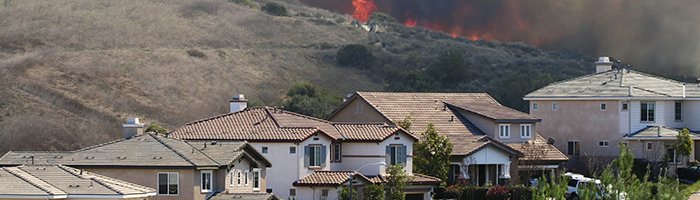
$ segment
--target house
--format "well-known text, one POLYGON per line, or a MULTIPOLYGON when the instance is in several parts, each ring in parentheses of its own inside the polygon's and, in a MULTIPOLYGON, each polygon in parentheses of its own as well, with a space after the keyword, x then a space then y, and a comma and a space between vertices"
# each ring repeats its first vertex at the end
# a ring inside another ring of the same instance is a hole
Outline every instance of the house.
POLYGON ((58 164, 92 172, 152 188, 156 188, 155 195, 152 199, 208 199, 215 195, 226 197, 233 195, 251 197, 248 199, 263 199, 276 198, 276 196, 265 193, 267 168, 272 166, 269 160, 248 143, 240 140, 218 141, 204 141, 190 142, 158 134, 148 133, 142 133, 143 125, 139 123, 137 118, 133 118, 125 125, 125 138, 118 140, 93 146, 78 150, 65 152, 35 152, 11 151, 0 157, 0 166, 16 166, 30 163, 39 163, 58 164), (252 193, 263 193, 266 195, 257 195, 252 193))
POLYGON ((544 170, 551 174, 556 174, 561 163, 568 161, 567 157, 546 142, 536 133, 537 124, 541 119, 513 109, 503 106, 486 93, 401 93, 379 92, 356 92, 348 97, 345 102, 330 114, 326 119, 335 122, 376 122, 391 123, 409 118, 413 122, 409 130, 418 135, 426 130, 429 123, 433 123, 437 132, 448 137, 454 148, 451 158, 451 165, 449 181, 453 183, 463 179, 472 184, 479 185, 488 183, 499 184, 506 184, 516 182, 520 171, 528 170, 527 177, 522 180, 528 180, 544 170))
POLYGON ((139 185, 108 177, 82 170, 61 165, 32 164, 9 167, 1 167, 0 173, 0 199, 33 199, 37 200, 46 199, 64 199, 68 200, 75 199, 111 199, 115 200, 126 199, 132 199, 136 200, 149 199, 156 195, 156 190, 152 188, 139 185))
MULTIPOLYGON (((266 190, 271 191, 283 198, 293 197, 299 199, 335 199, 341 186, 350 184, 350 174, 357 174, 355 181, 360 185, 382 183, 368 181, 360 177, 374 176, 385 174, 386 165, 403 164, 406 172, 414 176, 421 176, 412 173, 412 145, 419 138, 399 127, 382 123, 336 123, 270 107, 260 107, 241 109, 245 103, 243 95, 236 95, 231 102, 230 113, 191 122, 168 133, 168 137, 180 138, 191 142, 202 141, 210 141, 245 140, 269 159, 281 164, 267 169, 268 184, 266 190), (327 182, 319 182, 314 180, 323 180, 327 182), (381 163, 385 165, 371 165, 381 163)), ((413 185, 407 198, 426 199, 430 198, 430 192, 436 182, 421 182, 413 185)), ((439 184, 439 179, 431 178, 439 184)))
MULTIPOLYGON (((642 158, 651 161, 661 161, 666 154, 673 154, 673 150, 669 148, 679 129, 687 128, 693 132, 700 129, 700 116, 697 111, 700 110, 700 85, 676 81, 629 69, 613 69, 609 57, 600 57, 596 63, 596 73, 554 83, 527 94, 524 99, 530 101, 530 114, 542 118, 542 122, 537 125, 539 134, 553 142, 556 147, 573 158, 586 155, 598 157, 613 157, 618 155, 617 143, 626 143, 632 150, 637 158, 642 158)), ((688 161, 698 159, 698 143, 695 143, 693 154, 689 158, 673 159, 686 165, 688 161)), ((693 139, 698 140, 697 134, 693 134, 693 139)))

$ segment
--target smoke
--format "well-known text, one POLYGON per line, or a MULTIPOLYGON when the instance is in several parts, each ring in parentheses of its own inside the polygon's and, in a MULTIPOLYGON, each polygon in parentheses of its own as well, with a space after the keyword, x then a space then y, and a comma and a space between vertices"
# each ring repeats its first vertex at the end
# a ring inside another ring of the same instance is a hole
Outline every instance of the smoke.
MULTIPOLYGON (((361 2, 373 2, 378 11, 387 13, 408 25, 415 25, 473 39, 497 40, 503 42, 522 42, 536 45, 546 50, 558 50, 562 48, 575 49, 593 57, 610 56, 632 64, 634 68, 665 73, 696 75, 700 74, 700 10, 700 1, 690 0, 669 0, 665 1, 643 0, 488 0, 379 0, 369 1, 365 0, 361 2)), ((312 6, 322 7, 344 13, 358 15, 352 0, 298 0, 303 3, 312 6)))

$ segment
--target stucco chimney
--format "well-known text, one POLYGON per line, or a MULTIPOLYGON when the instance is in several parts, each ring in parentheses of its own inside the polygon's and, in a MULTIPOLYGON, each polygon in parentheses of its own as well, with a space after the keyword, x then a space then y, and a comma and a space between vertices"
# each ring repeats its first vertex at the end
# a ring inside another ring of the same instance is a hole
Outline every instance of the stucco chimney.
POLYGON ((137 118, 128 118, 127 123, 123 124, 124 132, 124 139, 128 139, 136 135, 138 135, 143 134, 144 128, 144 124, 139 123, 139 119, 137 118))
POLYGON ((613 61, 612 63, 609 59, 609 57, 599 57, 599 59, 596 63, 595 61, 596 67, 596 73, 604 72, 607 71, 612 70, 613 61))
POLYGON ((231 100, 230 101, 230 112, 235 112, 240 111, 246 108, 247 106, 247 100, 245 99, 243 94, 235 94, 231 100))

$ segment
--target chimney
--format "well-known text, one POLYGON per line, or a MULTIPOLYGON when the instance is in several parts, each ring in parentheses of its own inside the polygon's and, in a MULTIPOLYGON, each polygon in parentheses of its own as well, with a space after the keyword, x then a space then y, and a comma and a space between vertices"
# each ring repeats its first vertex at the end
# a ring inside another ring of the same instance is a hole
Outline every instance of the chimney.
POLYGON ((247 106, 247 100, 245 99, 243 94, 235 94, 231 100, 230 101, 230 112, 235 112, 240 111, 246 108, 247 106))
POLYGON ((144 124, 139 123, 139 119, 137 118, 128 118, 127 124, 123 124, 124 132, 124 139, 128 139, 136 135, 138 135, 143 134, 144 128, 144 124))
POLYGON ((612 70, 612 65, 614 63, 609 60, 609 57, 599 57, 599 59, 596 63, 595 61, 596 67, 596 73, 599 73, 607 71, 612 70))

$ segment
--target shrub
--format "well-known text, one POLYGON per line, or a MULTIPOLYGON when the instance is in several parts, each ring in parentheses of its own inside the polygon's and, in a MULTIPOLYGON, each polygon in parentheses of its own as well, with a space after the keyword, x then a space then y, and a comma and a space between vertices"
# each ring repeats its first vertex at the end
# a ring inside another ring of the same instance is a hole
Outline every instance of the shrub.
POLYGON ((369 17, 368 22, 398 22, 395 18, 388 14, 380 12, 375 12, 369 17))
POLYGON ((188 55, 189 55, 193 57, 202 58, 206 57, 206 55, 202 52, 196 49, 191 49, 186 51, 188 55))
POLYGON ((280 16, 290 16, 290 14, 289 14, 284 6, 276 3, 269 3, 264 6, 261 7, 261 10, 271 15, 280 16))
POLYGON ((363 199, 368 200, 384 200, 384 192, 382 187, 378 185, 367 185, 364 190, 363 193, 363 199))
POLYGON ((241 5, 250 7, 251 8, 255 8, 256 6, 257 5, 253 3, 248 0, 229 0, 229 2, 241 5))
POLYGON ((502 186, 494 186, 490 188, 489 188, 486 194, 486 197, 491 200, 502 200, 509 199, 510 195, 509 191, 506 187, 502 186))
POLYGON ((337 54, 338 56, 338 62, 340 65, 354 67, 360 69, 369 69, 370 65, 374 62, 375 58, 369 51, 365 46, 358 44, 350 44, 340 49, 337 54))

